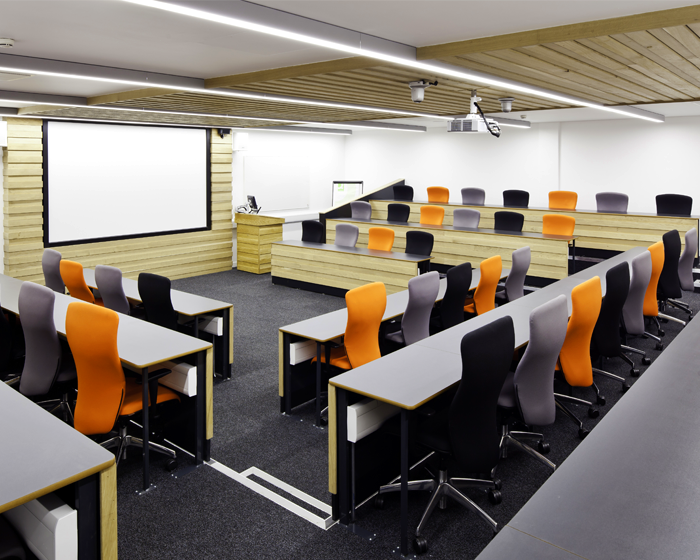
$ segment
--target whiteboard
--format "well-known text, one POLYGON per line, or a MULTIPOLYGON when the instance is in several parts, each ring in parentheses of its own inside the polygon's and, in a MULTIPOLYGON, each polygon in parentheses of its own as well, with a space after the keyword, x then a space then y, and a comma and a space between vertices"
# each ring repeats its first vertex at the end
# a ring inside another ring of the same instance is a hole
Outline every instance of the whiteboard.
POLYGON ((277 210, 292 210, 309 208, 310 191, 310 167, 308 159, 293 157, 263 156, 246 155, 244 159, 244 175, 245 195, 255 195, 257 203, 264 213, 277 210))
POLYGON ((332 204, 332 208, 358 198, 363 194, 363 182, 359 181, 346 182, 338 181, 334 181, 333 183, 332 204))
POLYGON ((47 164, 48 244, 140 236, 164 232, 203 229, 208 225, 207 153, 206 130, 159 127, 48 121, 47 126, 47 164))

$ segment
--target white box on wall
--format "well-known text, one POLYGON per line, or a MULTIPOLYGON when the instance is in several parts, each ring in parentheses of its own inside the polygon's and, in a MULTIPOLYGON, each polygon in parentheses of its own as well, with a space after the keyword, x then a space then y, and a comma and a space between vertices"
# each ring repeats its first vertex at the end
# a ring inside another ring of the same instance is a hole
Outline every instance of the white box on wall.
POLYGON ((6 147, 7 145, 7 122, 5 121, 0 121, 0 147, 6 147))

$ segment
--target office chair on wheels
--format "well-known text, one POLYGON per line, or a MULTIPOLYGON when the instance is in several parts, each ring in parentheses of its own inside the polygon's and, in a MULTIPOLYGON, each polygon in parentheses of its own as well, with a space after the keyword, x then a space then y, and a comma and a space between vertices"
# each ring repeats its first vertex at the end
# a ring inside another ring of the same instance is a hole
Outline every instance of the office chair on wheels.
POLYGON ((95 269, 95 281, 105 307, 126 315, 131 315, 131 308, 124 291, 121 270, 114 267, 102 265, 98 265, 95 269))
POLYGON ((512 254, 512 263, 511 270, 502 289, 497 289, 495 296, 496 303, 506 303, 524 296, 524 284, 531 261, 531 250, 529 246, 525 246, 515 250, 512 254))
POLYGON ((633 259, 629 265, 631 272, 629 291, 622 312, 623 343, 621 347, 623 351, 636 353, 642 355, 642 365, 649 365, 651 361, 644 351, 627 345, 627 335, 632 335, 650 338, 656 341, 656 350, 663 350, 663 345, 661 338, 646 331, 645 318, 643 313, 645 296, 650 281, 652 270, 652 259, 649 251, 645 251, 633 259))
POLYGON ((407 223, 410 215, 410 206, 406 204, 395 203, 391 203, 387 205, 387 221, 391 221, 407 223))
POLYGON ((64 260, 60 260, 60 269, 61 277, 71 297, 90 303, 103 306, 102 299, 97 299, 85 282, 82 264, 74 261, 64 260))
POLYGON ((693 270, 695 255, 698 249, 698 234, 696 228, 692 228, 685 233, 685 247, 678 264, 678 272, 679 280, 682 290, 687 291, 694 291, 694 285, 693 270))
POLYGON ((467 298, 465 301, 464 311, 467 317, 472 316, 481 315, 495 308, 495 299, 496 291, 502 272, 502 260, 499 254, 484 260, 480 264, 480 278, 473 299, 467 298))
POLYGON ((464 307, 465 300, 470 289, 472 278, 472 270, 471 263, 467 262, 453 267, 448 270, 446 274, 447 284, 446 290, 442 300, 436 309, 432 318, 430 326, 431 334, 450 328, 464 321, 465 320, 464 307))
MULTIPOLYGON (((682 293, 678 271, 681 254, 681 249, 680 236, 677 230, 673 230, 666 233, 662 236, 662 240, 664 248, 664 264, 659 279, 657 291, 657 298, 663 310, 669 305, 689 314, 689 321, 693 316, 691 309, 686 303, 679 300, 682 296, 682 293)), ((664 319, 678 322, 685 326, 685 322, 665 314, 658 314, 664 319)))
POLYGON ((51 249, 44 249, 42 257, 42 269, 44 276, 46 286, 56 292, 63 294, 65 293, 65 285, 61 276, 60 263, 63 256, 58 251, 51 249))
POLYGON ((434 271, 411 278, 408 283, 408 303, 401 320, 401 327, 399 331, 387 333, 384 338, 397 348, 404 347, 429 337, 429 325, 432 310, 440 288, 440 280, 438 272, 434 271))
POLYGON ((462 204, 467 205, 483 206, 485 201, 485 193, 484 189, 476 188, 461 188, 462 204))

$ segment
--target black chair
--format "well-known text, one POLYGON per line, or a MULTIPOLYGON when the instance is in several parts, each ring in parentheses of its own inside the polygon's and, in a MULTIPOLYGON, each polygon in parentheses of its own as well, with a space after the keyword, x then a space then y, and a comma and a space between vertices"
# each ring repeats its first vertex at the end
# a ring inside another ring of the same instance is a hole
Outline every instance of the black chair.
POLYGON ((441 303, 436 309, 430 325, 431 334, 450 328, 464 321, 464 304, 472 283, 472 268, 471 263, 464 263, 448 270, 446 275, 447 281, 447 287, 441 303))
POLYGON ((678 194, 662 194, 656 196, 657 214, 668 215, 690 216, 692 211, 692 205, 693 199, 689 196, 678 194))
POLYGON ((173 307, 170 294, 171 288, 171 281, 166 277, 149 273, 140 273, 138 277, 138 289, 145 311, 147 321, 172 330, 178 330, 178 316, 173 307))
POLYGON ((302 241, 306 242, 325 243, 325 230, 324 226, 320 221, 314 220, 304 220, 302 223, 302 241))
MULTIPOLYGON (((460 490, 473 487, 488 490, 489 500, 496 505, 501 502, 500 481, 493 476, 500 456, 497 414, 497 403, 511 364, 515 339, 513 322, 511 316, 505 316, 465 335, 461 342, 462 378, 449 408, 438 412, 419 425, 416 431, 415 441, 435 453, 438 459, 439 478, 408 482, 408 490, 428 490, 432 492, 426 509, 416 530, 414 549, 419 553, 427 552, 427 541, 421 534, 435 507, 447 497, 476 513, 497 533, 499 525, 485 512, 460 490), (454 462, 460 471, 474 475, 469 478, 449 477, 447 472, 448 464, 454 462)), ((400 484, 393 484, 380 488, 376 504, 380 506, 383 499, 382 494, 400 491, 400 484)))
POLYGON ((407 185, 395 185, 393 188, 394 200, 401 201, 413 201, 414 192, 412 187, 407 185))
POLYGON ((405 253, 409 254, 430 256, 431 255, 434 243, 434 237, 431 233, 420 231, 408 231, 406 234, 406 244, 405 253))
POLYGON ((622 312, 629 292, 630 280, 629 263, 622 263, 610 269, 606 274, 606 294, 602 301, 600 312, 592 334, 591 345, 591 355, 594 360, 598 359, 618 357, 624 360, 630 367, 631 375, 637 377, 640 373, 633 362, 623 351, 620 329, 622 318, 622 312))
MULTIPOLYGON (((661 310, 665 310, 666 306, 670 305, 688 314, 692 319, 692 312, 688 305, 678 299, 683 296, 678 273, 678 264, 680 259, 681 249, 680 233, 676 230, 672 230, 664 234, 662 238, 664 247, 664 262, 657 286, 657 294, 658 300, 661 306, 661 310)), ((669 319, 670 316, 666 315, 660 314, 662 318, 669 319)), ((669 320, 680 321, 678 319, 672 318, 669 320)))
POLYGON ((507 231, 522 232, 524 221, 524 216, 519 213, 507 211, 499 211, 494 213, 494 229, 497 230, 507 231))
POLYGON ((388 204, 387 211, 387 220, 389 221, 402 222, 407 223, 410 215, 410 206, 405 204, 400 204, 392 203, 388 204))
POLYGON ((0 559, 9 560, 25 560, 26 556, 25 549, 19 536, 12 526, 10 524, 4 517, 0 516, 0 559))
POLYGON ((529 194, 527 191, 519 190, 504 190, 503 193, 503 205, 506 207, 512 207, 527 208, 529 203, 529 194))

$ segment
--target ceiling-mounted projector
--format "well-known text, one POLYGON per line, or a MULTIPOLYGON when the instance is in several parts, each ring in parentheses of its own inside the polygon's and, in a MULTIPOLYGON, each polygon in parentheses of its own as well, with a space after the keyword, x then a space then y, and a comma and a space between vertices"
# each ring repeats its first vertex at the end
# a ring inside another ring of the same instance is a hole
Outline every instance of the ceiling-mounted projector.
POLYGON ((457 118, 448 122, 448 132, 486 133, 487 132, 497 137, 500 137, 500 128, 497 122, 493 119, 485 117, 478 104, 481 99, 476 94, 476 90, 472 90, 470 102, 470 113, 463 118, 457 118))

